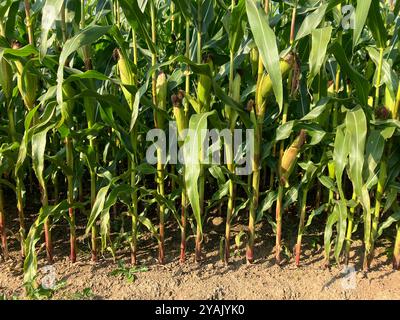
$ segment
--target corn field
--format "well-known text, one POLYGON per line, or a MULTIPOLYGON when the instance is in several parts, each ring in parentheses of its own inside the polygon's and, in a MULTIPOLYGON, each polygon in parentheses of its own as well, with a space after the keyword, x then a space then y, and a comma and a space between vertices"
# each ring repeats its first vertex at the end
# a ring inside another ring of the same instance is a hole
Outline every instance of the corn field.
POLYGON ((400 1, 388 0, 189 0, 1 0, 0 7, 0 230, 2 256, 6 261, 11 250, 19 250, 24 272, 24 282, 28 290, 37 287, 38 260, 45 256, 50 265, 56 256, 64 253, 57 246, 68 246, 70 262, 79 260, 79 252, 89 247, 93 263, 125 249, 133 265, 138 265, 143 235, 150 234, 158 249, 158 264, 177 259, 182 263, 203 262, 205 225, 209 216, 218 215, 224 218, 224 231, 214 246, 227 265, 237 247, 249 265, 264 254, 255 246, 264 236, 257 227, 265 223, 276 236, 274 255, 277 264, 290 263, 301 266, 303 240, 311 229, 320 231, 326 266, 350 264, 353 240, 361 238, 363 267, 367 272, 376 257, 375 249, 383 238, 391 242, 387 254, 396 270, 400 269, 400 125, 399 116, 400 94, 400 1), (252 139, 242 141, 238 148, 224 134, 212 145, 225 162, 211 163, 204 147, 212 138, 200 134, 202 130, 230 133, 250 131, 252 139), (176 124, 178 142, 184 162, 176 162, 165 147, 173 140, 169 135, 164 144, 148 140, 148 132, 168 132, 171 121, 176 124), (291 259, 286 258, 289 217, 296 222, 296 241, 291 259), (252 149, 249 174, 238 174, 238 159, 252 149), (178 239, 179 257, 165 250, 165 240, 172 235, 178 239), (233 232, 231 227, 239 222, 245 225, 242 232, 233 232), (53 232, 56 225, 64 227, 61 235, 53 232), (147 161, 150 149, 155 161, 147 161), (187 131, 194 132, 194 142, 187 131))

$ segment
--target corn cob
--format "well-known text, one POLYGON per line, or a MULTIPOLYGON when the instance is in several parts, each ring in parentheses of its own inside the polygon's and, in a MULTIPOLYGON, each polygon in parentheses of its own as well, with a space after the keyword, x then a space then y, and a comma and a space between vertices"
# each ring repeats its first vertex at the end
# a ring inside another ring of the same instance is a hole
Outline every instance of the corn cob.
POLYGON ((127 89, 126 90, 125 85, 130 86, 135 85, 136 83, 136 76, 132 69, 130 64, 129 63, 124 57, 121 52, 120 49, 116 48, 113 53, 113 57, 117 62, 118 69, 121 82, 121 88, 125 98, 130 108, 132 108, 133 107, 134 97, 131 92, 127 89))
POLYGON ((183 139, 183 131, 188 128, 187 118, 184 110, 181 103, 183 97, 183 93, 179 95, 172 95, 171 99, 173 107, 173 113, 176 120, 177 125, 178 133, 181 139, 183 139))
MULTIPOLYGON (((270 76, 267 74, 263 74, 262 78, 259 85, 257 95, 256 93, 257 101, 256 100, 257 111, 256 109, 257 116, 262 117, 265 115, 265 104, 264 102, 268 95, 272 93, 272 82, 270 76)), ((289 53, 286 58, 280 61, 280 67, 281 73, 283 78, 287 76, 292 69, 294 65, 294 55, 289 53)))
POLYGON ((11 67, 9 63, 3 58, 0 61, 0 85, 2 89, 2 91, 7 102, 11 101, 13 87, 13 83, 12 78, 13 76, 11 67))
MULTIPOLYGON (((156 89, 158 108, 161 110, 166 111, 167 95, 168 84, 165 73, 162 72, 158 75, 156 85, 156 89)), ((155 111, 154 117, 155 127, 161 129, 165 127, 165 118, 163 114, 161 112, 155 111)))
MULTIPOLYGON (((17 71, 17 82, 18 88, 23 99, 25 105, 28 110, 32 110, 34 108, 36 100, 38 89, 38 79, 37 75, 33 74, 29 69, 26 69, 20 60, 15 60, 15 64, 17 71)), ((18 41, 14 41, 12 45, 12 49, 20 49, 21 45, 18 41)))
POLYGON ((288 180, 295 166, 297 161, 297 157, 299 153, 301 148, 305 142, 306 138, 306 130, 301 130, 299 135, 288 149, 284 153, 281 164, 280 163, 279 170, 280 182, 283 186, 288 187, 289 185, 288 180))
MULTIPOLYGON (((202 74, 199 78, 198 86, 197 90, 198 102, 200 106, 200 113, 209 111, 211 99, 211 93, 212 81, 209 76, 202 74)), ((211 71, 213 68, 213 62, 211 58, 212 57, 208 57, 206 63, 208 63, 210 67, 211 71)))
POLYGON ((255 76, 257 75, 258 67, 259 56, 259 52, 257 48, 255 47, 253 48, 252 48, 249 55, 250 55, 250 62, 252 71, 252 75, 255 76))
MULTIPOLYGON (((241 80, 241 76, 238 72, 233 80, 232 89, 232 93, 231 95, 233 100, 237 102, 240 102, 240 94, 241 80)), ((229 106, 225 105, 225 110, 226 116, 229 122, 229 125, 230 129, 233 129, 235 125, 238 115, 236 111, 229 106)))

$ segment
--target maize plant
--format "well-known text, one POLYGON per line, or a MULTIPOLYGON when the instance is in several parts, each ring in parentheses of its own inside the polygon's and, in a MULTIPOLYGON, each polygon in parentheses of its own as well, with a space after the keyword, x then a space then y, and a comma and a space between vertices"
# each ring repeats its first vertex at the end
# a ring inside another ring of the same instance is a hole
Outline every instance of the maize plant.
POLYGON ((219 251, 224 264, 238 258, 250 264, 266 255, 260 244, 275 237, 274 252, 276 264, 293 263, 298 267, 313 232, 323 248, 326 266, 354 263, 355 240, 363 242, 363 267, 366 271, 374 265, 378 248, 385 248, 396 270, 400 268, 400 211, 399 207, 400 173, 400 90, 399 1, 323 0, 262 1, 258 0, 44 0, 5 0, 0 3, 0 242, 4 261, 18 249, 24 265, 24 281, 29 294, 37 287, 37 269, 42 264, 43 248, 49 264, 60 258, 68 245, 71 264, 85 256, 88 247, 94 264, 110 255, 115 259, 129 252, 133 266, 152 253, 146 241, 150 238, 158 248, 158 263, 163 264, 178 259, 182 263, 206 261, 210 246, 219 251), (223 228, 212 230, 208 222, 217 216, 224 220, 223 228), (355 18, 343 10, 353 5, 355 18), (221 241, 210 241, 212 232, 216 232, 221 241), (238 247, 244 237, 247 248, 238 247), (247 154, 248 170, 243 170, 247 154))

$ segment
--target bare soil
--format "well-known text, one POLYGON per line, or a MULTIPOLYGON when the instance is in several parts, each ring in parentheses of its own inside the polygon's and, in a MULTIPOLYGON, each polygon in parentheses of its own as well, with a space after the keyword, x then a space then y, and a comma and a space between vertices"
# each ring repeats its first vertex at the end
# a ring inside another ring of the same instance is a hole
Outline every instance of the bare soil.
MULTIPOLYGON (((284 262, 282 266, 275 265, 273 255, 273 237, 269 236, 264 242, 259 242, 257 246, 258 257, 254 265, 245 265, 244 250, 238 250, 228 267, 219 261, 219 250, 209 248, 218 247, 218 241, 213 237, 206 237, 204 262, 197 264, 193 262, 193 253, 189 253, 187 262, 181 266, 178 261, 178 241, 169 242, 167 262, 164 266, 157 265, 155 245, 150 251, 142 252, 140 257, 142 266, 146 266, 147 271, 135 274, 135 281, 130 283, 126 276, 110 274, 119 266, 109 257, 103 257, 97 264, 91 263, 89 253, 80 252, 78 262, 73 264, 69 261, 67 255, 61 256, 57 255, 53 266, 56 280, 63 282, 62 286, 54 292, 52 299, 209 299, 213 300, 234 299, 394 299, 400 299, 400 272, 393 271, 384 246, 377 249, 377 256, 369 273, 361 272, 361 251, 360 242, 354 242, 351 260, 356 271, 347 278, 343 273, 343 268, 337 267, 325 268, 322 248, 306 249, 303 255, 301 267, 296 268, 292 259, 284 262)), ((0 263, 0 293, 9 299, 13 298, 24 299, 23 277, 21 262, 18 257, 18 251, 13 251, 9 261, 0 263)), ((116 258, 124 262, 128 269, 129 254, 125 252, 116 258)), ((39 261, 39 274, 47 264, 42 257, 39 261)))

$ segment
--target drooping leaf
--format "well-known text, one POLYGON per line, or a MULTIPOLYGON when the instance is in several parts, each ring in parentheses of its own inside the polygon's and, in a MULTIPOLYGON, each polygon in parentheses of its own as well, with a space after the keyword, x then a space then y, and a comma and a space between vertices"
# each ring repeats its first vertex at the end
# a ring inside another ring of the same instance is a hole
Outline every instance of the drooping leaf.
POLYGON ((63 102, 63 98, 62 89, 64 78, 64 67, 67 60, 69 56, 80 48, 84 46, 91 44, 110 30, 110 26, 100 26, 94 25, 86 28, 77 34, 73 37, 67 40, 63 47, 59 60, 59 64, 57 74, 57 101, 60 106, 63 102))

